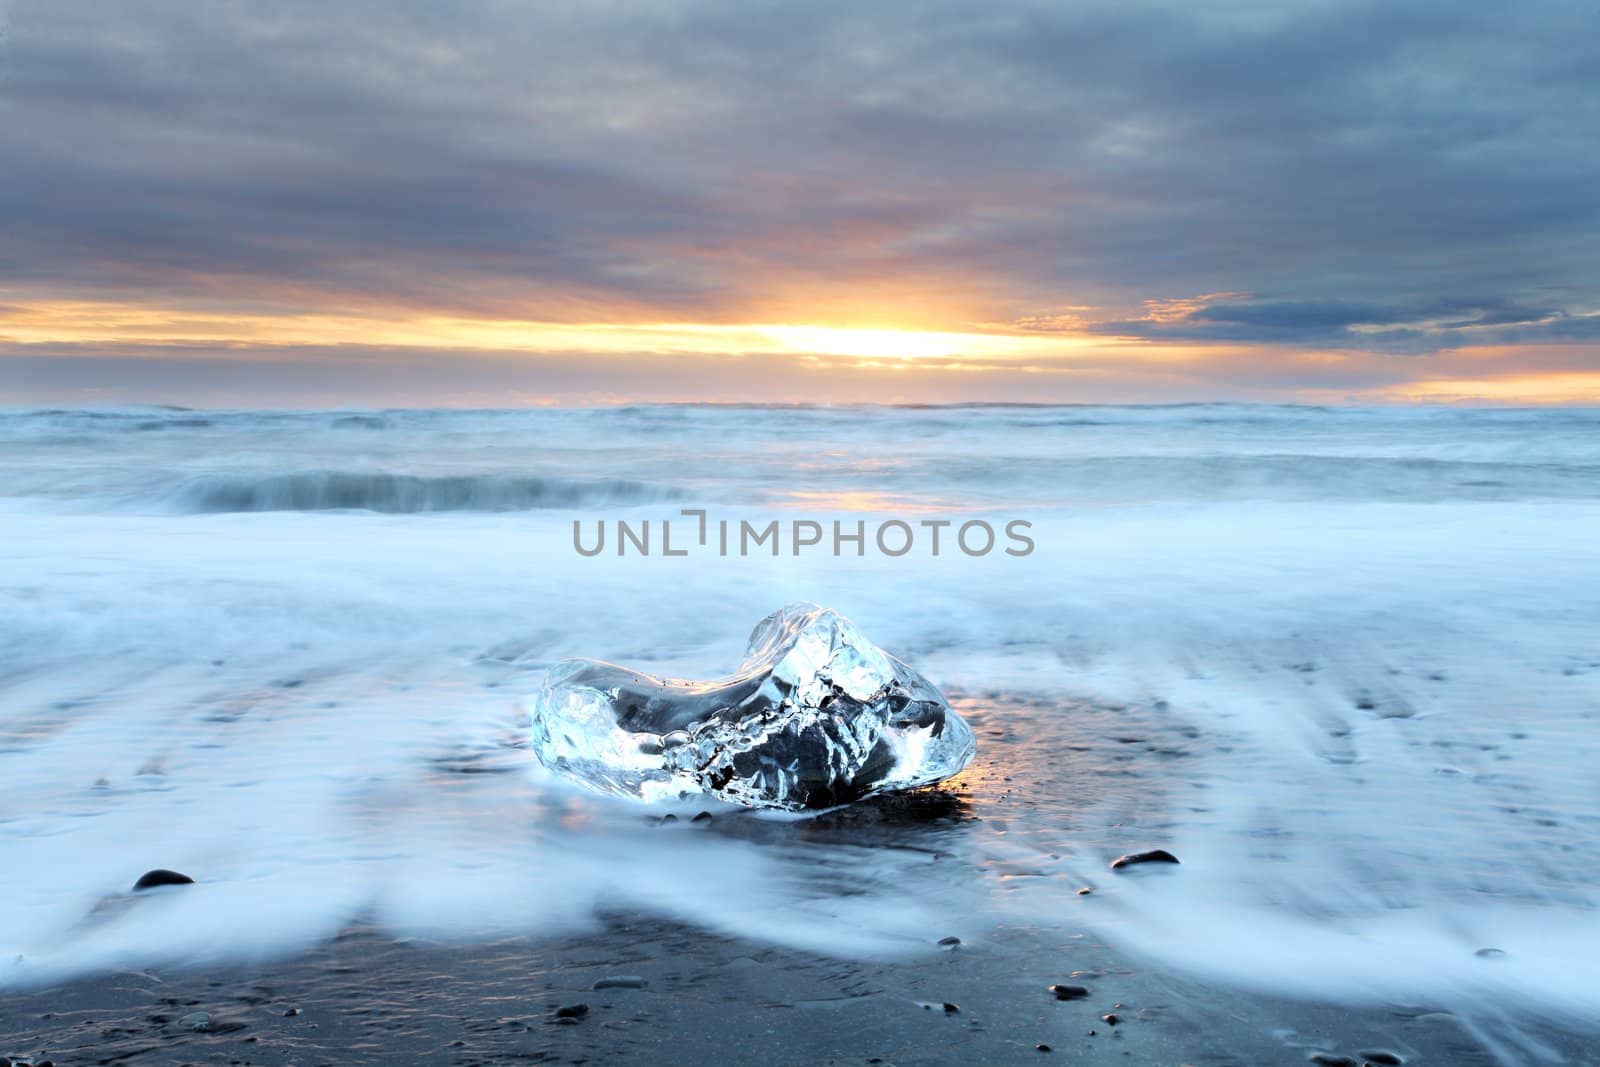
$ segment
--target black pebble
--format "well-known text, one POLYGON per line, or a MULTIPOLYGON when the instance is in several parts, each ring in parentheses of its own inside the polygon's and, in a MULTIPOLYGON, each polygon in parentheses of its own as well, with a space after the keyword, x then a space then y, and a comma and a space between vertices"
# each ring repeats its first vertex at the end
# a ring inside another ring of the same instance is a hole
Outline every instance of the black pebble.
POLYGON ((937 944, 942 947, 955 947, 961 944, 960 938, 955 936, 947 936, 939 940, 937 944))
POLYGON ((194 884, 194 879, 184 874, 166 869, 153 869, 142 875, 133 886, 134 892, 162 886, 194 884))
POLYGON ((589 1012, 589 1007, 585 1002, 572 1005, 562 1006, 556 1010, 555 1015, 558 1019, 577 1019, 586 1016, 589 1012))
POLYGON ((1157 849, 1148 851, 1124 855, 1111 862, 1110 868, 1117 869, 1137 864, 1156 862, 1163 863, 1179 864, 1179 860, 1171 853, 1163 849, 1157 849))
POLYGON ((945 1013, 947 1014, 956 1014, 960 1013, 961 1008, 957 1005, 949 1002, 944 1002, 942 1006, 945 1013))
POLYGON ((1049 991, 1054 994, 1056 1000, 1070 1000, 1087 998, 1090 994, 1089 988, 1079 985, 1056 984, 1049 987, 1049 991))
POLYGON ((1118 1024, 1119 1018, 1115 1013, 1108 1013, 1101 1016, 1102 1020, 1106 1022, 1110 1026, 1115 1026, 1118 1024))
POLYGON ((1404 1062, 1401 1056, 1391 1051, 1379 1049, 1380 1050, 1363 1050, 1358 1054, 1364 1059, 1373 1064, 1385 1065, 1385 1067, 1397 1067, 1404 1062))
POLYGON ((708 823, 712 821, 713 817, 711 813, 707 811, 701 811, 694 816, 691 820, 692 823, 708 823))
POLYGON ((1083 896, 1092 894, 1092 889, 1088 887, 1084 887, 1077 890, 1077 895, 1083 896))
POLYGON ((294 1017, 301 1014, 301 1010, 297 1007, 291 1007, 283 1012, 283 1017, 294 1017))
POLYGON ((659 820, 661 824, 670 823, 674 823, 678 821, 678 819, 676 815, 670 813, 665 815, 659 820))
POLYGON ((1052 1051, 1052 1047, 1048 1044, 1040 1043, 1035 1045, 1036 1051, 1047 1053, 1052 1051))
POLYGON ((1311 1063, 1316 1064, 1320 1067, 1359 1067, 1358 1061, 1350 1057, 1342 1055, 1321 1052, 1312 1054, 1309 1058, 1311 1063))

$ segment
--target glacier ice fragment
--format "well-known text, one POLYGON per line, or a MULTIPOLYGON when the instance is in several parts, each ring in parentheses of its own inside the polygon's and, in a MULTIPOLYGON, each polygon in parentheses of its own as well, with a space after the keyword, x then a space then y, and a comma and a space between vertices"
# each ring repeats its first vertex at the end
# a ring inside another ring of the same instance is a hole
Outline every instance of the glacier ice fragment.
POLYGON ((752 633, 745 658, 733 676, 711 682, 663 679, 598 660, 567 660, 552 667, 530 706, 532 746, 541 762, 598 790, 654 801, 704 793, 743 806, 799 810, 833 807, 875 794, 927 785, 958 773, 973 757, 976 745, 971 729, 935 688, 910 667, 865 640, 852 623, 828 608, 794 603, 763 619, 752 633))

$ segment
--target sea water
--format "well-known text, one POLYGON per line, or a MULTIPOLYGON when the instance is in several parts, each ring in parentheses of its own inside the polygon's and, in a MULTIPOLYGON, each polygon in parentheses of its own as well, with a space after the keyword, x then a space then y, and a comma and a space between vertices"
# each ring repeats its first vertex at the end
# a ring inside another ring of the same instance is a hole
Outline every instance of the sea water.
POLYGON ((251 412, 148 408, 0 411, 0 985, 18 987, 112 967, 277 956, 366 921, 403 936, 563 935, 632 912, 841 956, 922 952, 955 925, 971 944, 998 923, 1092 930, 1137 956, 1247 987, 1443 1004, 1600 1013, 1600 411, 1352 409, 1196 405, 1169 407, 626 407, 592 410, 251 412), (753 621, 797 599, 834 607, 944 690, 978 729, 979 751, 956 816, 927 828, 785 833, 720 808, 713 829, 568 787, 527 751, 525 703, 551 662, 584 655, 671 677, 717 677, 733 669, 753 621), (922 523, 1026 523, 1027 553, 930 551, 922 523), (699 523, 828 529, 816 547, 721 551, 699 523), (573 536, 622 523, 657 530, 651 552, 579 554, 573 536), (904 555, 830 536, 898 521, 919 535, 904 555), (1109 872, 1116 853, 1161 846, 1182 858, 1170 870, 1109 872), (198 885, 126 897, 134 879, 153 866, 185 871, 198 885), (666 521, 682 554, 659 550, 666 521))

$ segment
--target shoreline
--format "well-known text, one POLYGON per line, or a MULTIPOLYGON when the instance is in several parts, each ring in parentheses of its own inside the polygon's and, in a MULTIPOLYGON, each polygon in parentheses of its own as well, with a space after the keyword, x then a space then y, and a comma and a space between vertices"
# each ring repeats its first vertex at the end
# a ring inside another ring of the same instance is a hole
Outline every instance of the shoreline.
MULTIPOLYGON (((1422 1005, 1337 1005, 1244 992, 1142 966, 1090 936, 1005 926, 981 943, 940 948, 900 961, 843 961, 711 934, 678 924, 613 916, 602 933, 558 941, 517 938, 469 946, 391 938, 370 928, 354 928, 325 945, 287 960, 213 968, 123 971, 0 998, 0 1054, 59 1064, 147 1062, 349 1064, 407 1061, 456 1064, 593 1063, 912 1064, 1106 1062, 1210 1065, 1369 1062, 1499 1064, 1533 1055, 1529 1047, 1498 1044, 1457 1016, 1422 1005), (1047 987, 1055 983, 1082 985, 1087 996, 1059 1001, 1047 987), (642 978, 644 987, 593 988, 602 978, 642 978)), ((1541 1025, 1537 1038, 1554 1062, 1593 1063, 1593 1036, 1541 1025)))
MULTIPOLYGON (((644 856, 669 857, 688 897, 660 895, 656 911, 628 902, 626 881, 594 896, 591 934, 520 925, 516 903, 486 895, 472 841, 459 862, 414 872, 440 893, 465 892, 481 929, 387 922, 372 903, 347 915, 342 935, 310 947, 285 942, 271 959, 196 939, 207 898, 223 885, 178 886, 106 898, 79 932, 90 934, 153 908, 168 912, 163 959, 192 941, 231 961, 121 969, 0 992, 0 1056, 77 1063, 351 1064, 419 1061, 455 1064, 561 1063, 961 1064, 1095 1061, 1205 1065, 1375 1062, 1460 1064, 1595 1063, 1600 1029, 1544 1002, 1507 971, 1494 991, 1464 999, 1446 982, 1435 995, 1377 992, 1409 966, 1404 946, 1369 942, 1370 982, 1350 982, 1351 961, 1301 952, 1296 973, 1241 968, 1250 947, 1214 930, 1211 963, 1194 969, 1150 953, 1165 928, 1162 907, 1179 907, 1202 923, 1235 875, 1173 841, 1174 813, 1207 811, 1198 764, 1230 756, 1230 738, 1201 730, 1163 706, 1074 704, 993 692, 952 694, 980 737, 980 759, 944 787, 871 799, 808 820, 778 821, 730 815, 672 823, 604 805, 574 807, 573 848, 601 834, 644 856), (1173 844, 1183 862, 1112 870, 1111 857, 1173 844), (741 861, 757 854, 804 883, 738 881, 741 861), (751 907, 708 932, 713 903, 751 907), (594 989, 599 979, 642 977, 644 989, 594 989), (1058 1001, 1049 988, 1081 984, 1087 995, 1058 1001), (781 899, 739 897, 765 887, 784 890, 781 899), (876 949, 849 937, 877 930, 876 949), (200 1011, 210 1018, 200 1031, 184 1018, 200 1011)), ((507 749, 431 764, 441 795, 505 802, 527 820, 545 817, 515 773, 526 753, 507 749)), ((507 823, 468 806, 475 827, 500 849, 524 846, 495 836, 507 823)), ((647 861, 628 868, 640 880, 665 876, 647 861)))

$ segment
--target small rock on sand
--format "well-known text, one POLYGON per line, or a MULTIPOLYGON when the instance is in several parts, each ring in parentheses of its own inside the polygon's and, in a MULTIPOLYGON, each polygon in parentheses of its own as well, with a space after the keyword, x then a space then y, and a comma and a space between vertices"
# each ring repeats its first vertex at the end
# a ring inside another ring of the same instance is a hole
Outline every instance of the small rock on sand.
POLYGON ((602 978, 595 982, 592 988, 596 990, 613 989, 643 989, 647 986, 647 982, 644 978, 637 976, 610 976, 602 978))
POLYGON ((955 948, 961 944, 961 938, 953 936, 948 936, 942 938, 937 942, 938 946, 946 948, 955 948))
POLYGON ((1337 1054, 1317 1052, 1308 1057, 1310 1062, 1321 1067, 1359 1067, 1358 1061, 1350 1057, 1337 1054))
POLYGON ((194 879, 182 873, 166 869, 153 869, 142 875, 133 886, 133 891, 141 891, 157 887, 166 886, 194 884, 194 879))
POLYGON ((1052 1051, 1052 1046, 1045 1043, 1039 1043, 1034 1046, 1037 1052, 1047 1053, 1052 1051))
POLYGON ((555 1012, 555 1017, 559 1019, 580 1019, 589 1013, 589 1006, 583 1002, 578 1004, 559 1006, 555 1012))
POLYGON ((1380 1065, 1384 1067, 1397 1067, 1405 1062, 1398 1053, 1383 1049, 1364 1050, 1359 1053, 1360 1057, 1370 1063, 1380 1065))
POLYGON ((1146 863, 1163 863, 1178 864, 1179 860, 1171 853, 1163 849, 1155 849, 1147 851, 1123 855, 1112 861, 1110 865, 1111 869, 1119 869, 1134 865, 1146 863))
POLYGON ((1071 1000, 1087 998, 1090 994, 1089 988, 1081 985, 1057 984, 1049 986, 1049 990, 1057 1000, 1071 1000))

